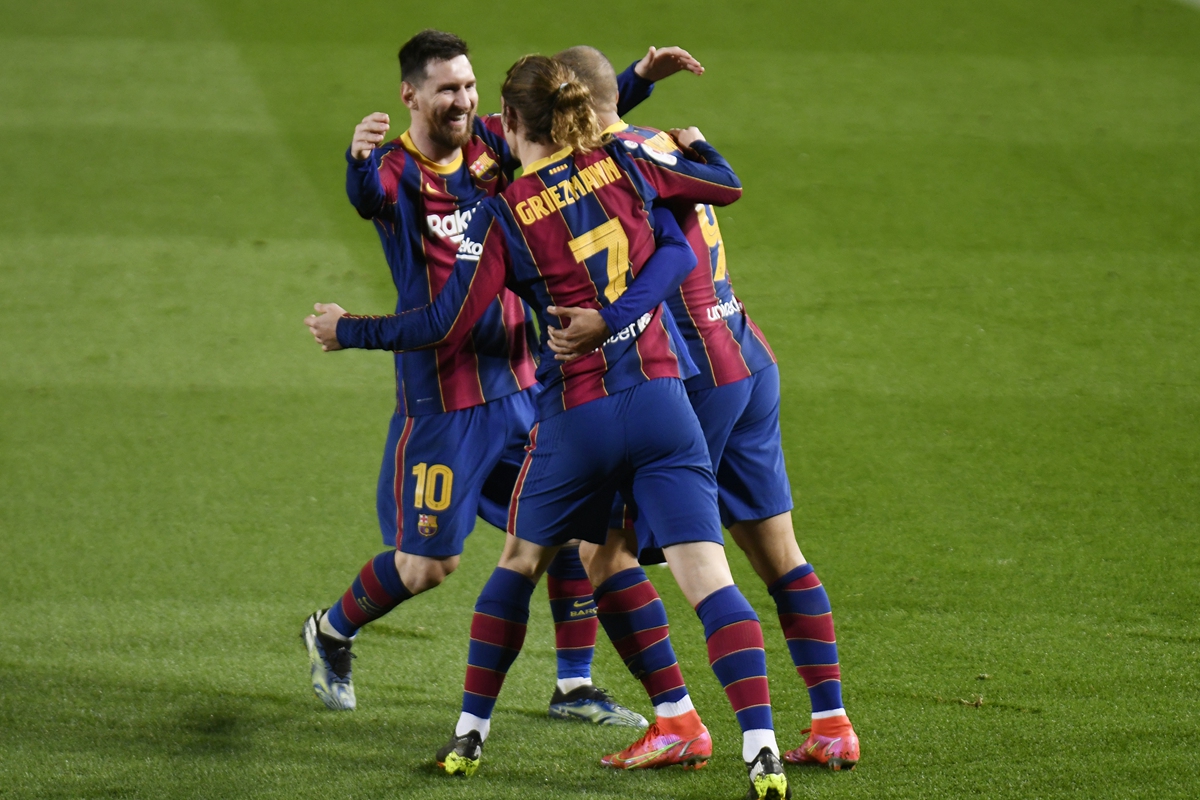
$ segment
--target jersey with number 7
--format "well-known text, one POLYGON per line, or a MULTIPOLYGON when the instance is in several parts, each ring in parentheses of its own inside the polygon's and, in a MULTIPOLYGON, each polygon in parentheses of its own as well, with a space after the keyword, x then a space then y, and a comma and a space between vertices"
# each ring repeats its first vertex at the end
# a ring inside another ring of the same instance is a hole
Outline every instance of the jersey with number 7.
POLYGON ((481 205, 463 238, 454 272, 431 306, 388 317, 343 317, 336 332, 343 346, 403 350, 432 346, 472 324, 505 285, 527 301, 540 319, 542 356, 537 375, 543 389, 538 398, 542 418, 655 378, 680 377, 678 359, 659 304, 652 311, 615 328, 609 340, 595 352, 568 362, 556 361, 547 345, 546 326, 561 324, 546 314, 547 306, 610 309, 654 257, 661 263, 659 275, 673 274, 674 286, 696 261, 670 213, 653 213, 654 199, 684 196, 724 205, 741 196, 737 177, 715 150, 708 146, 709 164, 679 160, 669 165, 636 163, 625 146, 614 143, 589 153, 573 154, 567 148, 526 168, 523 175, 495 198, 481 205))

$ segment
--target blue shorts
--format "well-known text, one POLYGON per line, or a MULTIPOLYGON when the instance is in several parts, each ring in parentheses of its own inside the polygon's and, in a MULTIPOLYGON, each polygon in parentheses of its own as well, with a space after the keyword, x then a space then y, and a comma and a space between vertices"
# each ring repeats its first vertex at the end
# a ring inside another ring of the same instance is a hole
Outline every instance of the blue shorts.
POLYGON ((462 554, 465 539, 475 527, 477 515, 499 528, 505 527, 512 489, 524 458, 528 433, 536 416, 535 388, 486 403, 457 411, 411 417, 392 416, 377 489, 377 511, 384 544, 414 555, 441 558, 462 554))
POLYGON ((689 393, 689 399, 704 432, 717 480, 721 522, 726 527, 741 521, 766 519, 790 511, 793 507, 790 483, 785 467, 780 428, 780 389, 778 367, 771 366, 732 384, 689 393))
POLYGON ((632 498, 646 524, 638 527, 639 550, 699 541, 723 542, 718 516, 716 483, 704 438, 681 381, 674 379, 655 379, 560 413, 539 422, 530 433, 530 444, 510 505, 508 532, 543 546, 561 545, 574 537, 603 544, 617 491, 632 498))
MULTIPOLYGON (((689 393, 689 399, 703 430, 716 475, 721 523, 726 527, 741 521, 764 519, 788 512, 793 508, 791 489, 784 462, 779 421, 780 399, 778 367, 773 365, 740 381, 722 386, 689 393)), ((610 512, 610 528, 635 528, 645 523, 640 520, 635 504, 618 495, 610 512)))

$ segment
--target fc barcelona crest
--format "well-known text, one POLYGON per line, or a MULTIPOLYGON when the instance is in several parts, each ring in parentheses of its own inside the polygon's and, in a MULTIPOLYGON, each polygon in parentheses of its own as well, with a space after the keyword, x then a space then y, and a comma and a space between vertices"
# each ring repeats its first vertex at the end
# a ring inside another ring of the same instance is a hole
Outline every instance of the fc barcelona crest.
POLYGON ((499 164, 484 152, 476 161, 471 164, 469 170, 476 180, 480 182, 488 182, 495 179, 498 175, 500 171, 499 164))
POLYGON ((437 533, 438 529, 437 516, 435 515, 419 514, 417 527, 418 531, 422 536, 431 537, 437 533))

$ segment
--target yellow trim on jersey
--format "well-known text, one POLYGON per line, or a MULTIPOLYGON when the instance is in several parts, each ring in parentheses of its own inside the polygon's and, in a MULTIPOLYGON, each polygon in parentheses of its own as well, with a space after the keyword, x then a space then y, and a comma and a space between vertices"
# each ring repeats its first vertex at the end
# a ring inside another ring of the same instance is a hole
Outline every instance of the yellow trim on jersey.
MULTIPOLYGON (((659 131, 653 136, 640 143, 648 147, 668 153, 678 153, 682 152, 677 142, 667 132, 659 131)), ((604 129, 603 134, 613 134, 621 132, 631 127, 623 121, 619 121, 604 129)))
POLYGON ((460 148, 457 156, 448 164, 440 164, 431 160, 420 151, 412 140, 409 131, 405 131, 400 137, 403 148, 422 164, 436 173, 446 175, 455 173, 461 168, 463 160, 462 152, 460 148))
POLYGON ((528 174, 535 172, 556 161, 561 160, 569 156, 573 149, 569 146, 547 157, 538 160, 523 169, 523 174, 528 174))

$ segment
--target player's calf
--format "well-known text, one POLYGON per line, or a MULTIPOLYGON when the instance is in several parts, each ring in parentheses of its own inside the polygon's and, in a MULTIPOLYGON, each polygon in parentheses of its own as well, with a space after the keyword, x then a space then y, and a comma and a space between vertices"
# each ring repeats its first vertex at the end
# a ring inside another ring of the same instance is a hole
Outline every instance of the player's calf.
POLYGON ((831 607, 827 594, 811 565, 806 563, 792 570, 768 587, 775 600, 781 626, 798 673, 805 683, 812 706, 812 726, 801 732, 810 734, 801 746, 785 754, 785 760, 794 763, 814 763, 838 770, 855 768, 860 756, 859 740, 844 710, 841 691, 841 675, 831 607))

